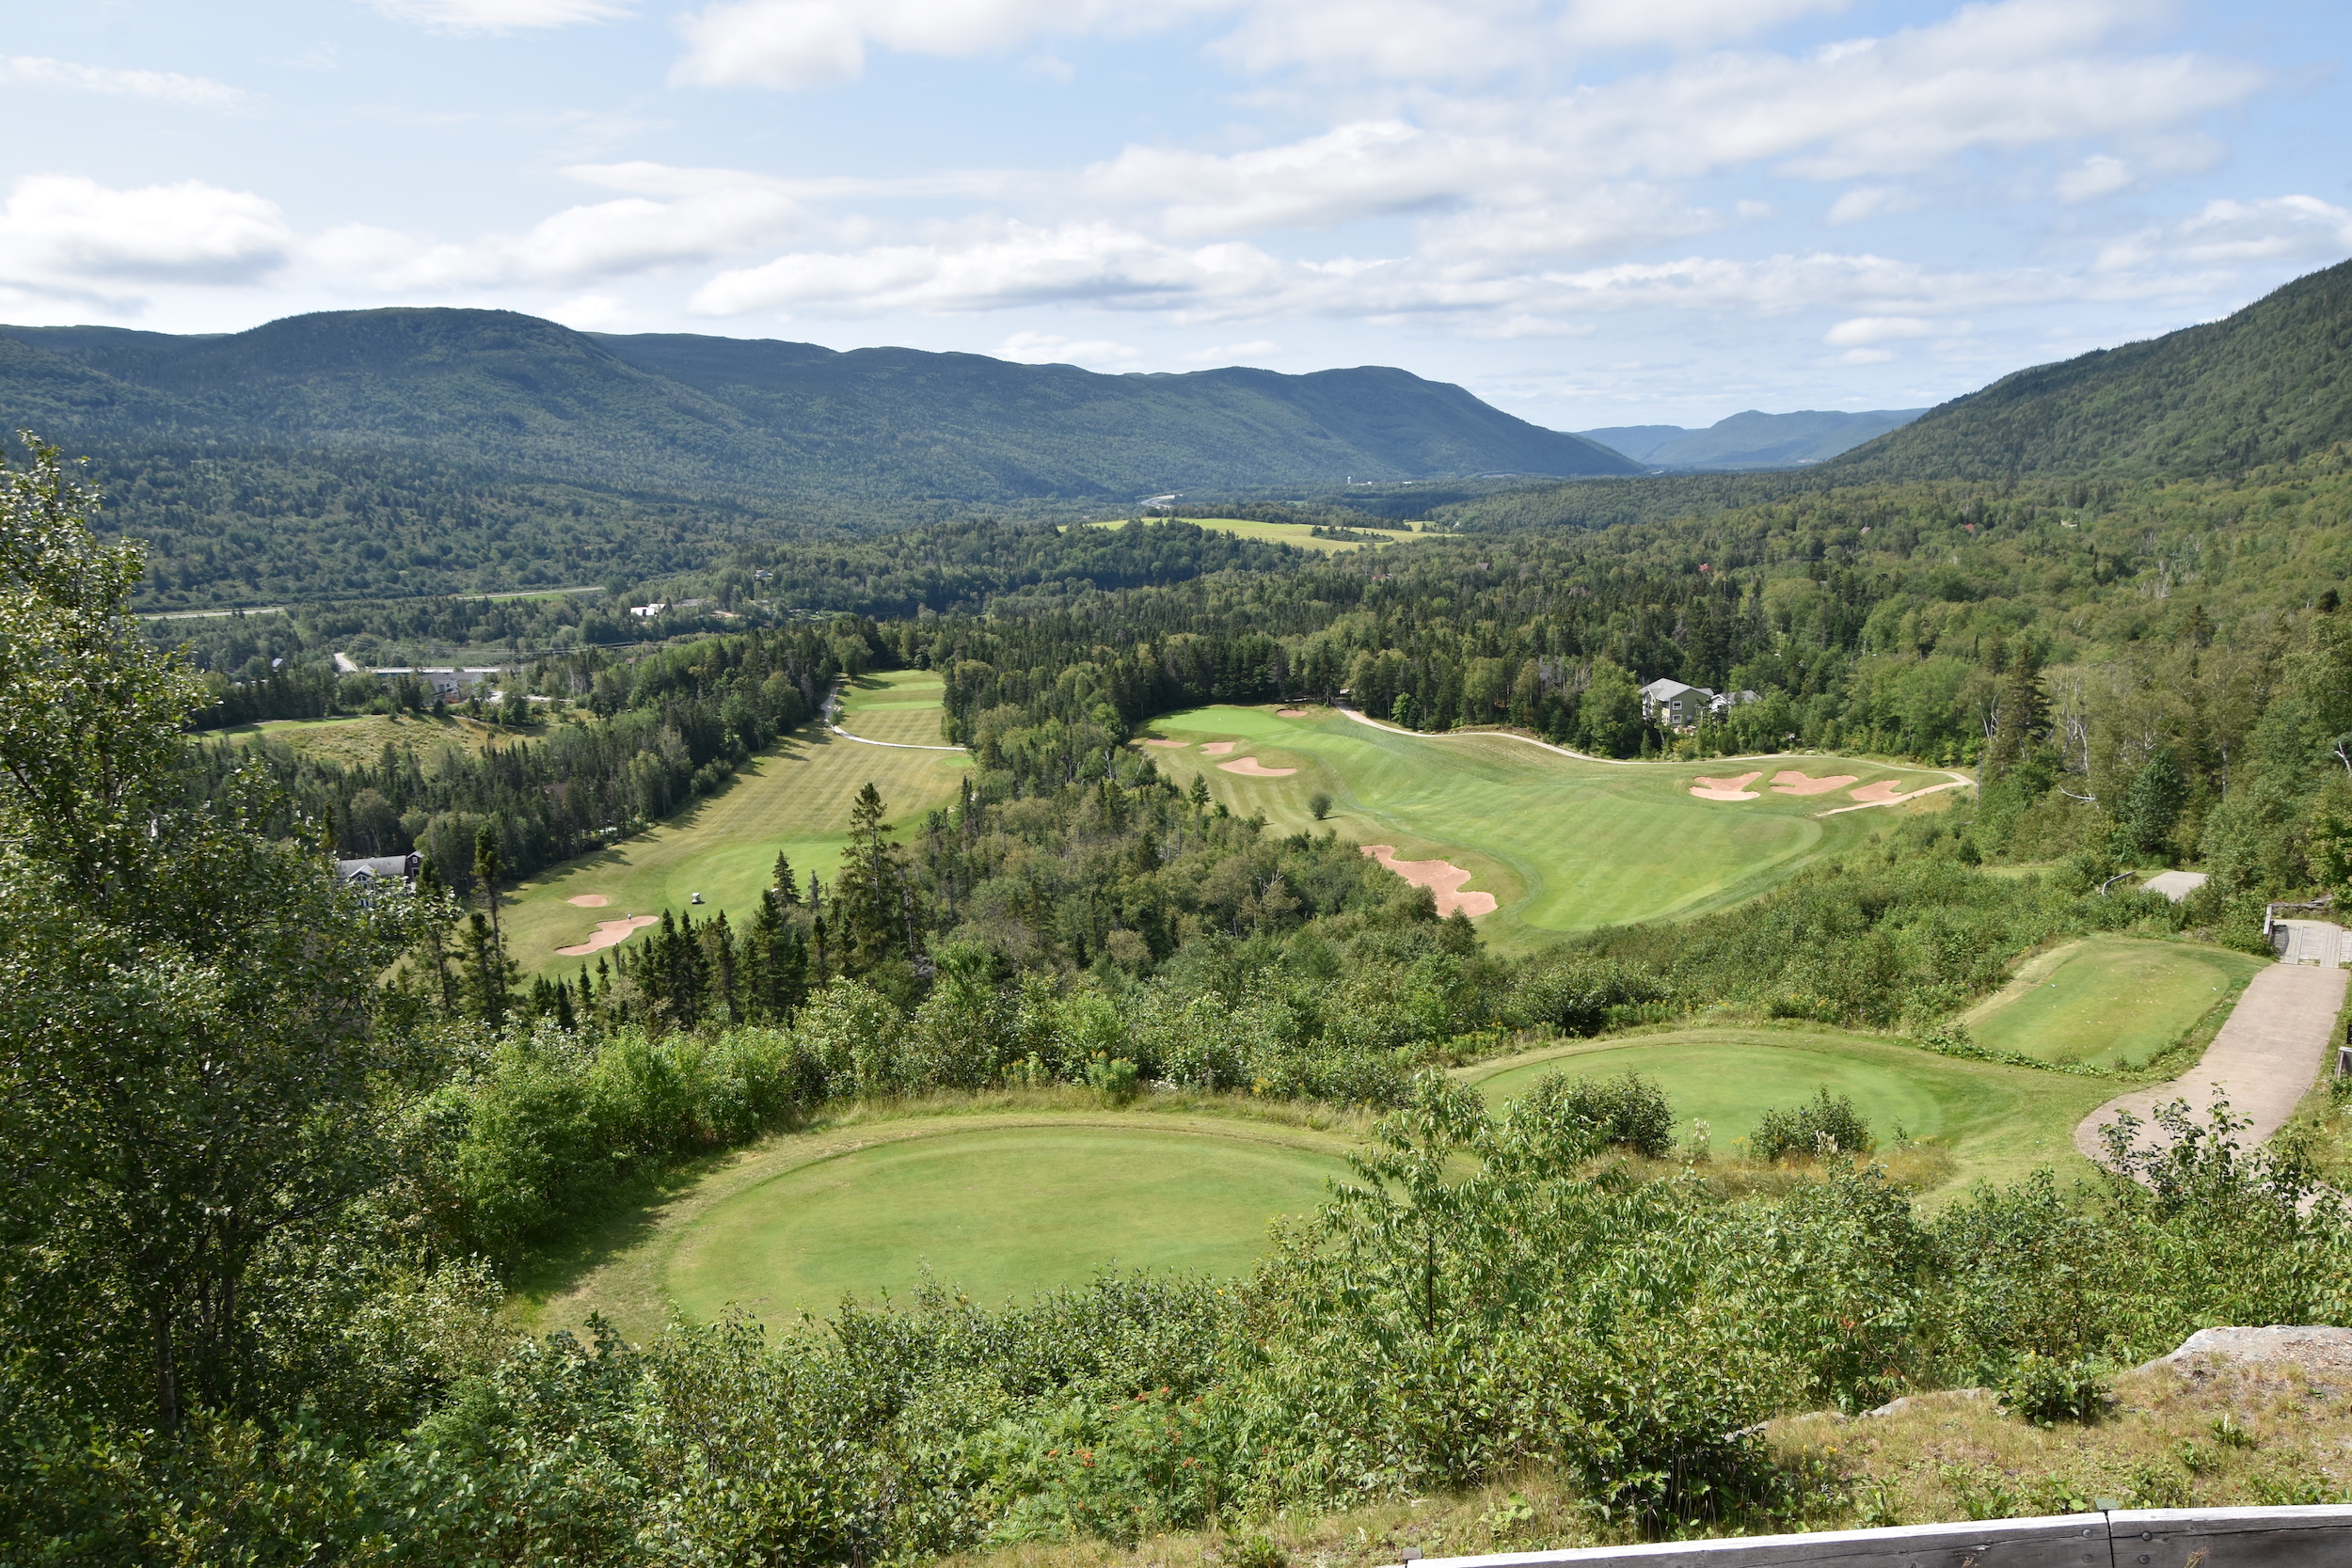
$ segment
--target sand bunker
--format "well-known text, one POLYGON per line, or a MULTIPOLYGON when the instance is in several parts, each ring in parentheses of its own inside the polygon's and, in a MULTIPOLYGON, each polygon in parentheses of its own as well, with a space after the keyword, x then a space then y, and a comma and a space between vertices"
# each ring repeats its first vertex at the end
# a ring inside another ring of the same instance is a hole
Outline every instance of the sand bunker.
POLYGON ((1191 744, 1181 740, 1162 738, 1147 738, 1142 742, 1147 746, 1168 749, 1184 749, 1191 744))
POLYGON ((1880 780, 1853 790, 1851 795, 1857 801, 1869 804, 1895 803, 1905 800, 1914 795, 1931 793, 1932 788, 1908 792, 1903 791, 1899 782, 1891 780, 1880 780))
POLYGON ((581 908, 603 908, 609 906, 609 899, 603 895, 588 894, 570 897, 565 901, 570 905, 581 908))
POLYGON ((567 957, 583 957, 618 944, 628 938, 637 929, 659 924, 658 916, 635 916, 599 923, 592 936, 584 943, 556 948, 557 954, 567 957))
POLYGON ((1858 775, 1839 775, 1813 778, 1801 772, 1785 770, 1775 774, 1772 783, 1773 792, 1795 796, 1810 796, 1833 792, 1856 783, 1858 775))
POLYGON ((1229 753, 1235 750, 1241 742, 1227 740, 1201 744, 1200 750, 1206 754, 1222 755, 1229 753))
POLYGON ((1362 854, 1375 858, 1384 867, 1403 877, 1410 885, 1429 887, 1433 891, 1437 911, 1442 917, 1458 911, 1473 917, 1493 913, 1499 905, 1493 894, 1460 891, 1472 873, 1442 860, 1396 861, 1392 845, 1361 846, 1362 854))
POLYGON ((1310 716, 1307 710, 1295 708, 1278 709, 1275 716, 1287 719, 1298 719, 1310 716))
POLYGON ((1731 778, 1696 777, 1688 792, 1692 796, 1704 800, 1735 801, 1759 799, 1758 794, 1747 790, 1747 786, 1762 776, 1759 770, 1731 778))
POLYGON ((1244 757, 1219 764, 1220 770, 1250 777, 1271 778, 1291 776, 1298 770, 1294 768, 1265 767, 1256 757, 1244 757))

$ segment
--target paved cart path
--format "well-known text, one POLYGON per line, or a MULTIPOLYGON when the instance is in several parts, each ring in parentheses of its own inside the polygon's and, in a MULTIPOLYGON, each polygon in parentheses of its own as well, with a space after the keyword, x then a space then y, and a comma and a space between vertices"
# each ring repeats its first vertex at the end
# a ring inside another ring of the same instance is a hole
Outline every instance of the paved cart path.
MULTIPOLYGON (((2333 1044, 2336 1022, 2352 972, 2283 961, 2257 973, 2197 1067, 2170 1082, 2124 1094, 2096 1109, 2078 1125, 2073 1138, 2079 1152, 2100 1164, 2106 1149, 2099 1132, 2126 1109, 2144 1124, 2151 1124, 2155 1106, 2184 1099, 2201 1119, 2215 1100, 2226 1098, 2233 1113, 2251 1121, 2240 1135, 2244 1148, 2259 1145, 2280 1130, 2312 1086, 2333 1044)), ((2156 1145, 2153 1126, 2140 1134, 2140 1148, 2156 1145)))

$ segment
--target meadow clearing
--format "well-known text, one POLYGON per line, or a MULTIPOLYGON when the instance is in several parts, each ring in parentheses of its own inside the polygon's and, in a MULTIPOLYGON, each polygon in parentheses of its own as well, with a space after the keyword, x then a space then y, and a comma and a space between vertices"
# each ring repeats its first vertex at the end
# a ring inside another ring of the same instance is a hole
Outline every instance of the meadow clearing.
MULTIPOLYGON (((1486 939, 1502 951, 1525 951, 1558 934, 1604 925, 1698 914, 1762 893, 1817 855, 1859 844, 1885 821, 1883 811, 1847 811, 1855 794, 1891 784, 1906 793, 1953 783, 1945 771, 1820 755, 1750 760, 1632 764, 1579 759, 1502 734, 1426 736, 1365 723, 1331 709, 1218 706, 1165 716, 1136 743, 1181 784, 1200 775, 1216 799, 1239 815, 1261 813, 1279 832, 1334 831, 1361 844, 1392 846, 1397 860, 1444 860, 1471 873, 1464 887, 1491 894, 1499 907, 1480 922, 1486 939), (1851 780, 1834 792, 1787 793, 1769 783, 1780 773, 1851 780), (1698 781, 1762 774, 1746 791, 1721 791, 1698 781), (1334 800, 1328 820, 1317 825, 1308 805, 1317 792, 1334 800), (1692 790, 1745 795, 1740 800, 1697 799, 1692 790)), ((1953 796, 1948 789, 1887 810, 1944 810, 1953 796)))
POLYGON ((865 745, 812 724, 786 737, 775 751, 753 760, 725 788, 670 819, 601 852, 567 862, 516 885, 502 916, 510 953, 528 976, 570 972, 584 960, 555 950, 582 942, 605 921, 690 908, 693 894, 702 894, 701 919, 724 911, 739 931, 768 885, 777 853, 787 853, 802 879, 812 869, 830 880, 846 840, 850 802, 867 782, 875 784, 898 825, 952 799, 970 756, 958 751, 909 749, 944 746, 939 728, 944 685, 932 671, 887 672, 848 684, 838 722, 850 734, 896 745, 865 745))
POLYGON ((2080 1064, 2137 1070, 2177 1045, 2209 1015, 2232 1003, 2266 960, 2216 946, 2103 935, 2073 942, 2027 958, 2008 986, 1963 1015, 1962 1022, 1979 1044, 2059 1064, 2080 1064))
POLYGON ((240 744, 261 736, 313 757, 344 765, 372 764, 379 760, 386 746, 412 748, 428 759, 446 746, 477 752, 494 746, 532 738, 538 730, 508 730, 458 715, 438 719, 421 713, 362 715, 324 719, 271 720, 231 726, 205 733, 202 739, 240 744))
MULTIPOLYGON (((1185 518, 1178 520, 1244 538, 1289 545, 1324 554, 1343 553, 1375 546, 1359 541, 1319 538, 1312 533, 1312 525, 1221 518, 1185 518)), ((1384 544, 1408 543, 1427 537, 1418 532, 1378 531, 1384 544)), ((1134 519, 1116 519, 1089 525, 1112 529, 1122 528, 1134 519)))

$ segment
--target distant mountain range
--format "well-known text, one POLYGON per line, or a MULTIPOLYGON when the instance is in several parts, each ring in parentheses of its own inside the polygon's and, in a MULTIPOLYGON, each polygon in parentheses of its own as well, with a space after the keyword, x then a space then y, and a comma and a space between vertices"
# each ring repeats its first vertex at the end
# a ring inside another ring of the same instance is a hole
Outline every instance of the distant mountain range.
POLYGON ((1651 468, 1686 471, 1755 469, 1797 467, 1828 459, 1918 418, 1925 409, 1863 411, 1802 411, 1775 415, 1747 410, 1703 428, 1659 425, 1611 427, 1576 433, 1651 468))
POLYGON ((2301 277, 2220 321, 2015 372, 1839 457, 1829 467, 1839 483, 1876 479, 1999 479, 2026 473, 2087 474, 2105 471, 2191 476, 2290 461, 2352 438, 2352 261, 2301 277))
POLYGON ((567 481, 772 502, 835 503, 883 515, 898 500, 995 502, 1053 498, 1120 500, 1173 490, 1310 487, 1505 470, 1559 477, 1639 471, 1616 453, 1502 413, 1459 388, 1378 366, 1290 376, 1248 368, 1127 376, 899 348, 836 352, 811 344, 675 335, 591 335, 511 311, 405 309, 307 314, 229 336, 178 336, 100 327, 0 328, 0 397, 12 420, 59 438, 118 446, 162 440, 336 452, 421 453, 520 479, 567 481))

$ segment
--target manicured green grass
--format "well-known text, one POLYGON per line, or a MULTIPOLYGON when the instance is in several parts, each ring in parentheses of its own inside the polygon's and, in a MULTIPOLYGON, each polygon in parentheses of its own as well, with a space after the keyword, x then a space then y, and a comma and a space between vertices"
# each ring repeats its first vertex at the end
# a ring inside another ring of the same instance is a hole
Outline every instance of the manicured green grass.
MULTIPOLYGON (((866 782, 873 782, 898 825, 952 798, 970 757, 959 752, 905 750, 858 744, 811 725, 748 767, 726 788, 670 820, 605 851, 563 863, 519 884, 503 917, 509 950, 526 974, 574 972, 583 959, 560 957, 554 949, 584 941, 600 921, 688 907, 692 894, 703 895, 702 918, 725 911, 739 932, 771 876, 777 852, 788 853, 801 879, 812 869, 831 879, 846 840, 850 802, 866 782), (602 895, 608 901, 604 908, 578 909, 565 901, 582 895, 602 895)), ((843 728, 879 737, 938 745, 939 677, 917 670, 868 677, 848 692, 843 728), (866 704, 917 705, 882 708, 877 724, 866 704)))
MULTIPOLYGON (((1374 546, 1359 542, 1316 538, 1311 531, 1312 525, 1276 523, 1244 519, 1187 518, 1180 520, 1209 530, 1227 532, 1239 537, 1291 545, 1327 554, 1346 552, 1374 546)), ((1405 532, 1380 533, 1383 543, 1407 543, 1427 539, 1428 535, 1405 532)), ((1120 528, 1127 526, 1127 518, 1092 525, 1100 527, 1120 528)))
POLYGON ((1555 1070, 1574 1076, 1611 1077, 1633 1070, 1658 1082, 1677 1113, 1678 1140, 1688 1148, 1694 1117, 1709 1122, 1713 1151, 1730 1155, 1767 1107, 1792 1107, 1823 1089, 1850 1098, 1885 1148, 1899 1130, 1947 1149, 1956 1164, 1946 1192, 1956 1192, 1978 1179, 2011 1181, 2042 1164, 2066 1175, 2088 1174, 2089 1166, 2072 1146, 2070 1133, 2081 1117, 2116 1093, 2116 1083, 1938 1055, 1909 1046, 1831 1030, 1697 1029, 1589 1042, 1478 1065, 1460 1072, 1498 1105, 1555 1070))
POLYGON ((2256 957, 2216 947, 2096 935, 2028 959, 2010 986, 1974 1009, 1963 1020, 1975 1039, 1985 1046, 2058 1063, 2137 1069, 2176 1043, 2215 1006, 2234 996, 2266 962, 2256 957))
POLYGON ((1266 1222, 1279 1214, 1308 1212, 1326 1199, 1326 1180, 1345 1174, 1342 1163, 1328 1153, 1216 1132, 1068 1124, 981 1129, 942 1125, 930 1135, 859 1149, 789 1170, 713 1206, 677 1243, 661 1274, 668 1296, 693 1317, 709 1320, 734 1305, 772 1320, 799 1309, 827 1310, 845 1295, 908 1294, 926 1271, 988 1304, 1083 1279, 1108 1265, 1240 1274, 1266 1246, 1266 1222))
POLYGON ((1763 892, 1820 853, 1857 844, 1898 811, 1945 809, 1951 791, 1905 806, 1820 815, 1852 802, 1848 793, 1794 798, 1771 792, 1769 780, 1780 770, 1899 781, 1907 791, 1950 780, 1946 773, 1826 756, 1667 764, 1615 764, 1577 759, 1500 735, 1422 736, 1374 727, 1319 707, 1303 719, 1280 719, 1274 708, 1220 705, 1162 718, 1149 733, 1193 743, 1184 750, 1143 749, 1182 784, 1203 775, 1214 796, 1238 814, 1261 812, 1282 832, 1328 828, 1361 844, 1391 843, 1402 859, 1440 858, 1473 871, 1468 889, 1494 893, 1501 907, 1480 924, 1490 942, 1506 950, 1534 947, 1560 933, 1604 925, 1696 914, 1763 892), (1687 793, 1696 776, 1734 777, 1761 769, 1754 801, 1703 801, 1687 793), (1245 755, 1297 772, 1288 778, 1248 778, 1216 765, 1245 755), (1319 789, 1333 796, 1337 809, 1320 828, 1309 815, 1308 799, 1319 789), (1226 756, 1208 757, 1198 745, 1221 738, 1247 742, 1226 756))

